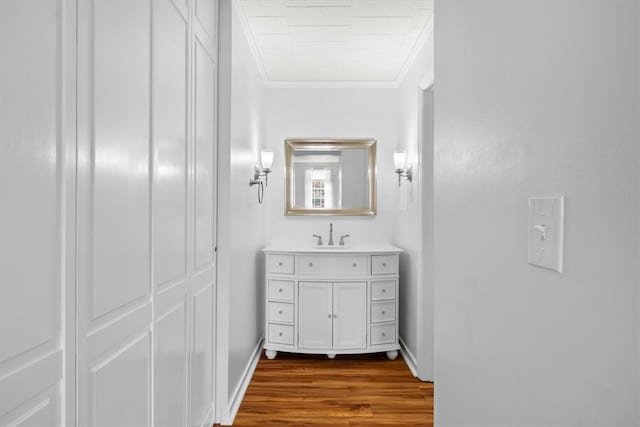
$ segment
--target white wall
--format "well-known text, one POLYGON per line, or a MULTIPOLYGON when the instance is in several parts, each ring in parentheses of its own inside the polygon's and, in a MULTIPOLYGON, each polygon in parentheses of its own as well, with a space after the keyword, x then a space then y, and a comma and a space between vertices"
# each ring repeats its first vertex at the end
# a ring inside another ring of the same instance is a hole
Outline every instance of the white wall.
POLYGON ((449 0, 438 3, 435 27, 436 52, 435 251, 436 318, 436 423, 441 426, 593 425, 638 425, 638 173, 638 7, 635 1, 576 0, 539 2, 449 0), (550 194, 566 195, 565 269, 563 274, 527 265, 527 196, 550 194))
POLYGON ((321 234, 327 242, 330 222, 334 222, 334 237, 343 234, 350 234, 349 244, 367 242, 393 242, 393 229, 395 209, 393 203, 397 190, 392 161, 392 154, 396 145, 395 122, 394 123, 396 100, 394 89, 312 88, 268 88, 266 94, 267 147, 274 151, 274 171, 269 178, 269 184, 265 192, 266 224, 266 241, 296 241, 311 245, 316 242, 311 234, 321 234), (378 211, 375 217, 297 217, 284 215, 284 140, 288 137, 352 137, 371 137, 377 139, 377 163, 378 211))
POLYGON ((225 353, 226 367, 221 364, 218 373, 228 377, 221 379, 222 389, 218 388, 225 405, 231 405, 253 353, 263 333, 263 279, 264 273, 261 249, 264 245, 264 219, 265 205, 258 205, 256 187, 249 188, 248 182, 265 141, 264 84, 258 72, 246 38, 242 32, 239 20, 230 1, 222 1, 221 6, 222 31, 226 34, 221 35, 221 52, 228 66, 221 75, 221 129, 229 134, 221 134, 219 219, 220 238, 219 243, 219 278, 222 289, 220 305, 224 305, 227 313, 223 324, 228 325, 227 336, 220 343, 225 353))
POLYGON ((408 162, 413 165, 414 177, 412 182, 402 181, 402 187, 396 192, 397 202, 395 212, 395 243, 406 251, 401 255, 400 270, 400 337, 407 352, 406 356, 413 362, 420 379, 433 380, 433 284, 429 261, 424 258, 433 254, 424 252, 425 245, 432 240, 433 236, 429 227, 422 229, 422 218, 432 219, 433 215, 430 203, 432 196, 432 174, 433 168, 430 154, 433 149, 431 132, 422 129, 424 117, 422 104, 423 93, 426 85, 433 81, 433 27, 430 23, 425 30, 426 37, 405 77, 397 90, 398 106, 395 116, 397 127, 396 131, 397 150, 407 152, 408 162), (428 203, 429 208, 423 209, 424 203, 428 203), (428 161, 423 163, 424 156, 428 156, 428 161))

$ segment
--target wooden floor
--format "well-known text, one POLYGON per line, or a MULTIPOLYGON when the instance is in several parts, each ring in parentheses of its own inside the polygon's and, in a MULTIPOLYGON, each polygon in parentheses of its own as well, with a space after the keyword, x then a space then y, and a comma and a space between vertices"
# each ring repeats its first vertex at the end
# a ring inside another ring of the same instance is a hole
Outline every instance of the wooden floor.
POLYGON ((233 425, 237 427, 266 426, 364 426, 368 427, 385 426, 433 426, 433 384, 421 382, 412 376, 405 363, 400 356, 394 361, 388 360, 385 354, 359 355, 338 355, 333 361, 324 356, 278 353, 276 360, 269 360, 262 356, 233 425))

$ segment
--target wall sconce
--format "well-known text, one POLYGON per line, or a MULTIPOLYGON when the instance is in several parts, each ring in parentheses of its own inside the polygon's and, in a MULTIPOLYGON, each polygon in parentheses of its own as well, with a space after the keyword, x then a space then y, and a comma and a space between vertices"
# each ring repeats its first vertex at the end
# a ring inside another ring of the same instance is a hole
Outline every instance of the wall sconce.
POLYGON ((268 186, 268 174, 271 173, 271 168, 273 163, 274 153, 271 151, 261 150, 261 168, 257 164, 254 169, 254 174, 253 178, 250 178, 249 183, 250 187, 258 184, 258 201, 261 205, 263 200, 264 194, 264 186, 268 186), (264 177, 264 182, 263 184, 262 177, 264 177))
POLYGON ((394 152, 393 156, 395 171, 398 175, 398 185, 400 188, 402 176, 410 182, 412 182, 413 175, 412 170, 412 165, 410 164, 406 167, 407 157, 406 152, 394 152))

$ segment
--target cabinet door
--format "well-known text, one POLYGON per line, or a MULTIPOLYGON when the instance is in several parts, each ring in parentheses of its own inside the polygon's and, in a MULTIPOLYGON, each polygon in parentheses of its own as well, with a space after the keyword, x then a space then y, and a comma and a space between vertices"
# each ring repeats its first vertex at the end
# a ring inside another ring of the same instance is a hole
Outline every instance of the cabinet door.
POLYGON ((330 349, 332 342, 332 300, 331 283, 313 282, 299 282, 299 308, 298 312, 299 326, 299 347, 310 349, 330 349))
POLYGON ((366 315, 367 303, 366 286, 366 282, 355 282, 351 283, 335 283, 333 286, 333 349, 358 349, 366 347, 366 332, 367 328, 366 315))

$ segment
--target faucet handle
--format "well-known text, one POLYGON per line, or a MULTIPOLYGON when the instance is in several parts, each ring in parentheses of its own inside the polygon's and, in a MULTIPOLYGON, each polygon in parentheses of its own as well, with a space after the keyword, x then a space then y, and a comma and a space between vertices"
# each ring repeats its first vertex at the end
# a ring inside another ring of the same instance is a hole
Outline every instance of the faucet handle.
POLYGON ((344 234, 346 235, 341 235, 339 243, 340 246, 344 246, 345 245, 344 238, 346 237, 350 237, 350 235, 348 234, 344 234))
POLYGON ((320 235, 313 234, 313 237, 316 237, 318 239, 317 244, 318 246, 322 246, 323 244, 322 240, 322 236, 320 235))

